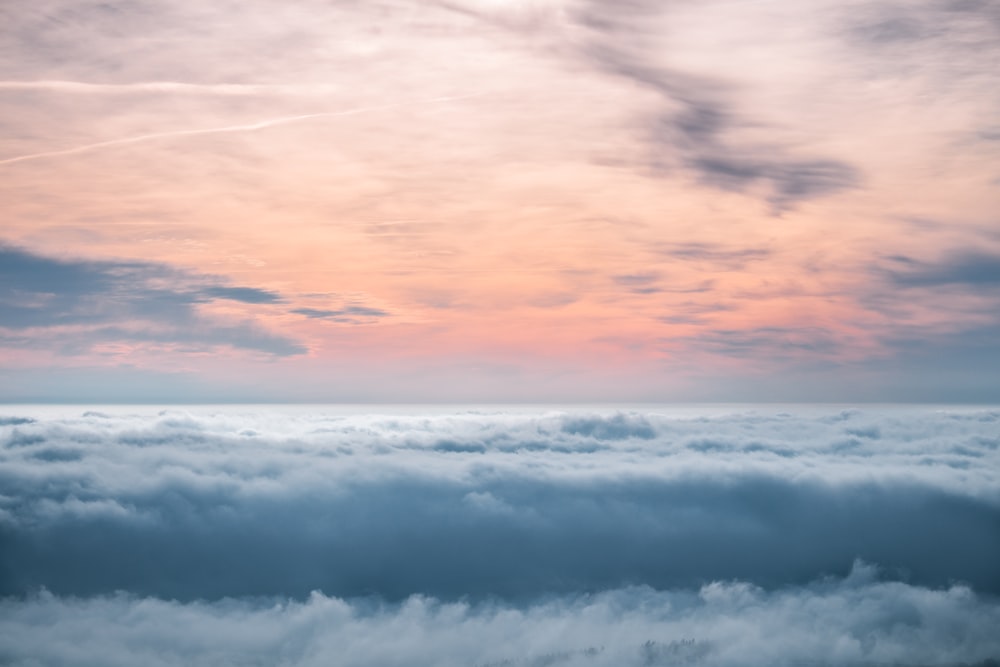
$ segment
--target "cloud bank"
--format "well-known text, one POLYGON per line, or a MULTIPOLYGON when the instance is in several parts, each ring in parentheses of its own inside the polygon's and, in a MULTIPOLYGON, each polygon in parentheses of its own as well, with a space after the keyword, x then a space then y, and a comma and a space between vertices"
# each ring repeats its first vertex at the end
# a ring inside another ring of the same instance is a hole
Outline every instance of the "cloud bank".
POLYGON ((10 406, 0 417, 0 630, 0 663, 16 665, 249 664, 321 665, 742 665, 775 664, 995 666, 1000 646, 994 630, 1000 620, 1000 483, 1000 410, 889 408, 859 410, 615 409, 241 408, 176 410, 10 406))
POLYGON ((804 415, 733 414, 682 418, 657 412, 443 413, 435 416, 256 413, 97 414, 19 423, 31 414, 9 414, 3 428, 0 512, 0 594, 22 595, 43 587, 62 595, 103 595, 118 591, 185 600, 231 596, 305 596, 315 589, 337 596, 376 595, 397 601, 413 594, 518 600, 625 586, 698 587, 716 580, 741 580, 772 589, 848 572, 857 558, 877 564, 893 576, 916 585, 939 587, 961 582, 983 592, 1000 595, 1000 556, 997 411, 965 412, 876 412, 804 415))

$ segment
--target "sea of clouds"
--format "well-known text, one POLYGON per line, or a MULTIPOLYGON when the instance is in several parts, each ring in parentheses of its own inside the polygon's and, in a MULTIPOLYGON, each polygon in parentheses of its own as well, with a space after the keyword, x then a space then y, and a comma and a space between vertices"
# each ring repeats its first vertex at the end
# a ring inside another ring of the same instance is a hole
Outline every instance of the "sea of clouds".
POLYGON ((168 409, 6 406, 0 417, 0 665, 451 665, 473 667, 572 665, 996 665, 1000 651, 1000 410, 986 408, 840 407, 590 408, 359 408, 230 406, 168 409))

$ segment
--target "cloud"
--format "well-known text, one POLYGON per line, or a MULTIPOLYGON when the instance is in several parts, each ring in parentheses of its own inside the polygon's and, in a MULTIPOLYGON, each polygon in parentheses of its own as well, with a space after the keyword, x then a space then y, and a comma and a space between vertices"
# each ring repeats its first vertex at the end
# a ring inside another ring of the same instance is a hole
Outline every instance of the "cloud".
MULTIPOLYGON (((611 3, 604 0, 577 0, 557 3, 538 3, 551 11, 525 12, 533 20, 524 22, 499 20, 508 10, 481 3, 441 3, 479 19, 491 27, 500 26, 523 36, 532 44, 541 24, 564 41, 550 45, 546 55, 571 53, 587 65, 652 92, 661 98, 658 110, 638 116, 647 155, 642 167, 659 175, 673 175, 679 167, 706 185, 723 190, 745 191, 759 186, 777 214, 803 202, 860 186, 863 178, 858 167, 844 160, 798 151, 777 141, 752 142, 740 139, 740 132, 762 122, 751 113, 742 111, 739 70, 719 76, 675 64, 690 56, 672 42, 671 11, 685 4, 631 0, 611 3)), ((726 12, 728 8, 708 7, 705 12, 726 12)))
POLYGON ((660 278, 660 274, 653 272, 647 273, 639 273, 623 274, 612 276, 612 280, 617 284, 630 287, 644 287, 656 282, 660 278))
POLYGON ((657 272, 638 272, 636 273, 620 274, 611 276, 612 281, 617 285, 629 288, 629 292, 642 295, 649 294, 656 294, 665 290, 656 284, 660 279, 662 275, 657 272))
MULTIPOLYGON (((707 329, 699 332, 690 342, 693 347, 731 357, 760 358, 763 353, 771 360, 787 359, 804 352, 820 355, 830 354, 842 349, 835 333, 819 327, 805 327, 761 327, 746 329, 707 329)), ((699 312, 712 312, 718 310, 729 310, 730 306, 707 308, 699 312)))
POLYGON ((705 153, 690 158, 688 164, 700 174, 703 181, 720 188, 741 191, 759 181, 768 183, 772 189, 770 200, 779 210, 791 204, 853 187, 858 184, 858 172, 848 164, 833 160, 799 160, 788 158, 781 160, 768 156, 769 150, 765 148, 757 155, 735 156, 729 152, 705 153))
POLYGON ((298 308, 292 311, 293 313, 300 314, 313 319, 324 319, 339 322, 348 322, 355 323, 359 321, 359 318, 376 318, 387 317, 390 313, 381 309, 366 306, 350 305, 337 309, 298 308))
POLYGON ((101 94, 117 94, 126 95, 138 92, 150 93, 236 96, 252 96, 282 94, 303 95, 326 95, 339 90, 339 86, 319 84, 295 85, 267 84, 203 84, 168 81, 157 81, 122 83, 97 83, 82 81, 48 80, 0 81, 0 91, 42 91, 56 93, 101 94))
POLYGON ((0 595, 23 595, 43 587, 59 595, 105 595, 115 591, 187 601, 238 596, 307 596, 311 590, 348 597, 373 595, 397 602, 417 593, 447 599, 528 601, 636 585, 685 590, 733 578, 773 591, 848 572, 857 557, 882 566, 886 577, 918 586, 943 587, 959 581, 981 593, 1000 594, 997 480, 1000 414, 995 410, 906 410, 767 412, 466 411, 365 412, 254 410, 77 413, 7 409, 0 435, 0 595))
POLYGON ((35 420, 31 418, 23 417, 0 417, 0 426, 5 426, 26 424, 33 423, 35 420))
POLYGON ((888 275, 894 284, 901 287, 931 287, 953 285, 962 285, 972 287, 986 287, 1000 284, 1000 255, 979 250, 967 249, 953 252, 938 262, 919 262, 907 257, 895 258, 897 264, 902 264, 907 268, 889 270, 888 275))
POLYGON ((281 303, 283 300, 279 294, 269 291, 256 288, 244 287, 221 287, 205 287, 200 293, 206 297, 210 298, 227 299, 251 304, 274 303, 281 303))
POLYGON ((877 569, 858 561, 848 576, 770 592, 743 582, 712 582, 696 589, 661 591, 634 586, 598 593, 561 596, 525 605, 493 602, 446 601, 418 595, 394 604, 368 599, 342 599, 315 592, 299 602, 282 598, 181 602, 123 594, 77 599, 42 592, 20 600, 0 600, 0 630, 6 638, 0 656, 4 663, 16 666, 70 664, 85 666, 278 664, 301 667, 335 664, 347 667, 400 667, 419 663, 450 667, 626 667, 682 665, 741 667, 764 664, 810 664, 816 662, 854 667, 876 664, 995 667, 1000 648, 995 629, 1000 620, 1000 606, 962 586, 934 589, 879 580, 877 569))
POLYGON ((749 122, 738 113, 738 101, 725 82, 691 74, 666 64, 656 32, 652 27, 664 12, 662 4, 640 1, 616 3, 592 0, 583 3, 577 15, 582 24, 590 28, 592 38, 582 50, 588 59, 606 71, 653 91, 663 98, 664 110, 647 123, 646 131, 654 165, 669 166, 679 153, 682 165, 693 172, 701 182, 721 189, 742 191, 761 183, 771 190, 768 199, 777 213, 792 207, 798 203, 858 186, 862 180, 859 170, 851 164, 837 159, 795 155, 777 143, 747 144, 738 140, 734 131, 749 122))
POLYGON ((733 311, 737 309, 736 305, 718 302, 699 302, 688 301, 671 305, 669 309, 670 314, 659 317, 660 321, 673 324, 702 324, 708 322, 711 316, 717 313, 733 311))
POLYGON ((367 11, 313 3, 279 12, 259 3, 249 3, 238 17, 222 7, 152 1, 137 3, 114 0, 110 2, 42 0, 23 12, 4 12, 12 31, 0 36, 0 53, 5 64, 0 70, 5 79, 129 85, 145 88, 167 85, 174 91, 193 92, 200 88, 214 93, 235 94, 273 82, 305 84, 319 79, 308 76, 319 69, 314 50, 316 37, 307 19, 318 16, 366 25, 391 3, 373 1, 367 11), (288 82, 288 70, 303 74, 299 81, 288 82), (174 47, 183 39, 183 52, 174 47), (219 31, 218 26, 230 28, 231 32, 219 31), (243 85, 223 86, 219 83, 243 85))
POLYGON ((628 292, 632 294, 643 295, 647 295, 658 294, 664 292, 664 288, 657 284, 662 277, 660 273, 655 271, 641 272, 618 274, 610 276, 611 280, 615 285, 627 288, 628 292))
POLYGON ((352 115, 363 113, 419 104, 429 104, 462 99, 477 96, 475 93, 470 95, 440 97, 336 111, 302 114, 272 118, 249 123, 197 129, 172 130, 124 137, 110 140, 73 146, 68 148, 20 155, 0 160, 0 165, 7 165, 46 158, 80 154, 104 148, 145 142, 164 138, 196 136, 240 132, 250 132, 303 121, 352 115))
POLYGON ((935 45, 960 53, 975 49, 996 49, 995 37, 1000 33, 1000 8, 990 0, 960 0, 948 2, 925 1, 920 2, 902 3, 879 1, 866 3, 852 10, 846 23, 848 35, 861 45, 876 49, 894 49, 898 57, 900 49, 912 44, 918 44, 925 48, 935 45))
POLYGON ((50 258, 20 248, 0 245, 0 326, 11 331, 31 331, 27 336, 9 335, 4 337, 5 343, 26 347, 44 341, 44 330, 70 326, 80 328, 71 338, 62 337, 67 349, 88 348, 101 341, 119 341, 225 345, 283 355, 304 353, 306 349, 298 343, 282 336, 263 331, 251 322, 226 322, 198 312, 197 305, 220 299, 231 300, 253 305, 279 303, 283 300, 277 293, 257 288, 225 285, 220 277, 190 273, 159 263, 126 261, 101 261, 50 258))
POLYGON ((246 665, 378 667, 430 664, 446 667, 632 667, 679 664, 730 667, 814 662, 857 667, 879 664, 997 667, 999 602, 998 409, 933 410, 924 408, 753 410, 690 407, 632 412, 586 409, 412 409, 208 407, 189 410, 10 406, 0 414, 0 599, 0 663, 12 665, 246 665))
POLYGON ((772 254, 768 248, 736 248, 720 244, 704 242, 664 243, 656 249, 664 255, 681 260, 712 263, 736 270, 742 268, 748 262, 766 259, 772 254))
POLYGON ((656 437, 656 432, 648 421, 643 416, 618 414, 610 417, 573 417, 566 420, 562 425, 562 431, 569 434, 590 436, 598 440, 626 440, 631 438, 650 439, 656 437))

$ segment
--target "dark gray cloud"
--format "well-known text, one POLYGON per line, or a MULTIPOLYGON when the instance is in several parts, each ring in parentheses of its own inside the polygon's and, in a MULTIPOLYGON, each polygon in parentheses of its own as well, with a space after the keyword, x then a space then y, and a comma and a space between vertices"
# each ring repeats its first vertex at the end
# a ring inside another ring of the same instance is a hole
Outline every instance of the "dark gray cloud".
POLYGON ((692 157, 688 162, 701 176, 703 181, 721 188, 740 191, 758 182, 768 183, 773 191, 770 200, 779 210, 797 202, 829 194, 858 185, 859 177, 856 169, 846 163, 834 160, 797 160, 792 158, 776 159, 768 155, 769 150, 765 147, 758 154, 740 157, 731 153, 703 154, 692 157))
POLYGON ((35 329, 30 336, 4 335, 5 343, 17 346, 48 344, 37 330, 63 326, 85 327, 63 345, 79 351, 99 342, 114 340, 192 344, 204 346, 227 345, 282 355, 303 353, 306 349, 296 341, 261 330, 250 322, 222 322, 199 313, 196 305, 218 299, 234 300, 250 304, 281 303, 281 295, 257 288, 225 285, 221 278, 187 272, 163 264, 129 261, 97 261, 46 257, 20 248, 0 244, 0 326, 12 332, 35 329))
POLYGON ((771 191, 767 198, 777 213, 801 202, 858 186, 861 181, 860 173, 852 164, 828 158, 794 156, 778 145, 745 146, 731 139, 732 131, 748 122, 737 111, 738 103, 724 83, 689 74, 663 64, 662 58, 652 46, 655 37, 650 27, 663 11, 669 11, 669 3, 636 1, 623 3, 591 0, 583 3, 577 15, 582 24, 592 28, 592 39, 584 49, 585 56, 606 71, 663 95, 666 110, 647 125, 647 137, 653 151, 652 164, 669 166, 679 152, 683 165, 694 172, 702 182, 723 189, 741 191, 761 183, 771 191))

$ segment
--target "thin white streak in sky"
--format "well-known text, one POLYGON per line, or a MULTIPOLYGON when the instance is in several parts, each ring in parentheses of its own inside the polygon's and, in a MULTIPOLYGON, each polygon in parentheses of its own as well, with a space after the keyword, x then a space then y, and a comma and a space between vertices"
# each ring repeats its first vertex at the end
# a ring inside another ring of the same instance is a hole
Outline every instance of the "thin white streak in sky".
POLYGON ((351 115, 400 107, 443 102, 480 96, 487 93, 475 93, 465 95, 433 98, 411 102, 403 102, 338 111, 288 116, 265 120, 254 123, 211 128, 154 133, 112 140, 57 150, 28 154, 0 160, 0 165, 6 165, 38 159, 83 153, 103 148, 136 143, 164 138, 235 132, 252 131, 310 119, 351 115))
POLYGON ((94 93, 127 94, 137 92, 153 92, 222 95, 250 95, 273 94, 321 95, 339 92, 342 87, 325 84, 235 84, 228 83, 212 84, 199 84, 179 82, 163 81, 124 83, 95 83, 59 80, 39 80, 37 81, 0 81, 0 90, 24 90, 71 93, 94 93))

